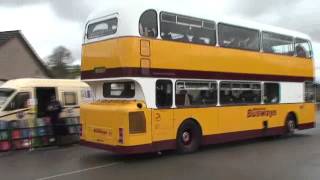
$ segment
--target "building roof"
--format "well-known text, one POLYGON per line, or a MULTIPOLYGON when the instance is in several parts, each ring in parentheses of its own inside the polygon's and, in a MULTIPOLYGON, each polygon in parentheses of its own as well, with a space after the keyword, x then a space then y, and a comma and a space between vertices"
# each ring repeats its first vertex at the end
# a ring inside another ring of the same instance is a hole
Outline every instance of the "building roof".
POLYGON ((0 32, 0 49, 2 45, 3 46, 12 39, 17 38, 20 40, 25 47, 30 53, 30 54, 33 58, 38 66, 42 69, 46 76, 51 78, 52 76, 52 75, 45 65, 44 65, 42 61, 30 44, 24 36, 20 30, 15 30, 13 31, 8 31, 0 32))

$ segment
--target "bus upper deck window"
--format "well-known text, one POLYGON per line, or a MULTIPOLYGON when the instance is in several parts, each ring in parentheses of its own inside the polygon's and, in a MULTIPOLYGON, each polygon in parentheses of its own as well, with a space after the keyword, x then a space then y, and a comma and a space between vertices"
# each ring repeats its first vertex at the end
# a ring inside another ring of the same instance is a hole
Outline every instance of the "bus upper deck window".
POLYGON ((297 57, 308 58, 312 58, 312 54, 311 45, 309 41, 307 40, 302 39, 298 38, 296 38, 295 41, 295 52, 297 56, 297 57))
POLYGON ((97 38, 114 34, 117 32, 118 20, 117 18, 113 18, 111 19, 105 20, 90 24, 88 27, 87 33, 87 37, 88 39, 92 39, 97 38))
POLYGON ((141 36, 155 38, 158 36, 158 27, 157 16, 157 12, 154 10, 147 10, 141 15, 139 23, 139 32, 141 36))

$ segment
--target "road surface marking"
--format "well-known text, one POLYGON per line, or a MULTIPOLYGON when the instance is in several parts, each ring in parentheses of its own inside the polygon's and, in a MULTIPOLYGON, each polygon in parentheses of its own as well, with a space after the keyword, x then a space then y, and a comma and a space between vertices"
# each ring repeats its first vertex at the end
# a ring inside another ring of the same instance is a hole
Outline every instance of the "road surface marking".
POLYGON ((104 168, 106 168, 117 165, 118 164, 120 164, 120 162, 115 162, 117 163, 112 163, 99 166, 97 166, 89 168, 73 171, 68 172, 55 175, 41 178, 35 180, 47 180, 56 178, 65 176, 69 176, 70 175, 82 173, 88 171, 104 168))

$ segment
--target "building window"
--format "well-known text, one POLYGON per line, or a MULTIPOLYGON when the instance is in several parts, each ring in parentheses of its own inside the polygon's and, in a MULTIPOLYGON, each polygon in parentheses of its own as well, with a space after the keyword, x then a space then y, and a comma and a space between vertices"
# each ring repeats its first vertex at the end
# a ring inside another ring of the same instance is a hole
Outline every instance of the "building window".
POLYGON ((280 85, 277 83, 264 83, 264 94, 263 99, 265 104, 276 104, 280 102, 280 85))
POLYGON ((63 101, 65 106, 72 106, 77 105, 77 93, 75 92, 63 92, 63 101))
POLYGON ((246 28, 230 25, 220 23, 218 29, 219 27, 218 33, 219 31, 219 45, 222 47, 240 49, 256 51, 260 51, 260 34, 258 30, 257 30, 246 28))
POLYGON ((180 15, 175 14, 166 12, 160 12, 160 34, 162 39, 190 43, 202 44, 207 45, 216 45, 216 27, 215 22, 198 18, 180 15))
POLYGON ((103 96, 106 98, 133 98, 135 95, 135 83, 133 82, 111 82, 109 83, 104 83, 103 88, 103 96))
POLYGON ((199 106, 213 106, 217 105, 217 84, 216 82, 196 81, 177 81, 176 86, 176 106, 178 107, 199 106))
POLYGON ((314 83, 312 82, 306 82, 305 85, 305 102, 315 102, 315 93, 316 87, 314 83))
POLYGON ((18 93, 8 105, 5 110, 6 111, 11 111, 20 109, 24 109, 28 107, 28 101, 30 98, 30 93, 26 92, 20 92, 22 93, 18 93))
POLYGON ((139 22, 139 31, 140 35, 145 37, 156 38, 158 35, 158 27, 157 16, 157 12, 154 10, 146 10, 141 16, 139 22))
POLYGON ((173 102, 173 90, 172 86, 173 86, 171 81, 169 80, 158 80, 156 83, 156 104, 158 108, 160 108, 171 107, 173 102))
POLYGON ((110 19, 94 23, 90 24, 88 27, 87 33, 87 37, 88 39, 92 39, 97 38, 114 34, 117 32, 118 23, 118 19, 117 18, 113 18, 111 19, 110 19))
POLYGON ((220 103, 223 105, 244 104, 260 104, 261 102, 261 84, 257 83, 239 82, 221 82, 220 85, 220 103))
POLYGON ((311 43, 307 40, 302 39, 298 38, 296 38, 295 41, 295 52, 297 56, 297 57, 306 58, 312 58, 312 52, 311 43))
POLYGON ((274 33, 267 32, 263 32, 262 38, 263 50, 266 53, 270 53, 284 55, 292 56, 294 55, 293 42, 293 37, 282 35, 274 33))

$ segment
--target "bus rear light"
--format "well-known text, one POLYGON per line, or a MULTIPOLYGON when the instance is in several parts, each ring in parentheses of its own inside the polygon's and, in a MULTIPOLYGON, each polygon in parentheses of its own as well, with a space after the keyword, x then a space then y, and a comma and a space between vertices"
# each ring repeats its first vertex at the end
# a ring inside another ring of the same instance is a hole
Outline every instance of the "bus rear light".
POLYGON ((124 142, 124 129, 123 128, 119 128, 119 143, 123 144, 124 142))
POLYGON ((145 133, 146 131, 146 121, 145 116, 143 111, 139 112, 130 112, 129 115, 129 132, 130 134, 134 134, 145 133))

